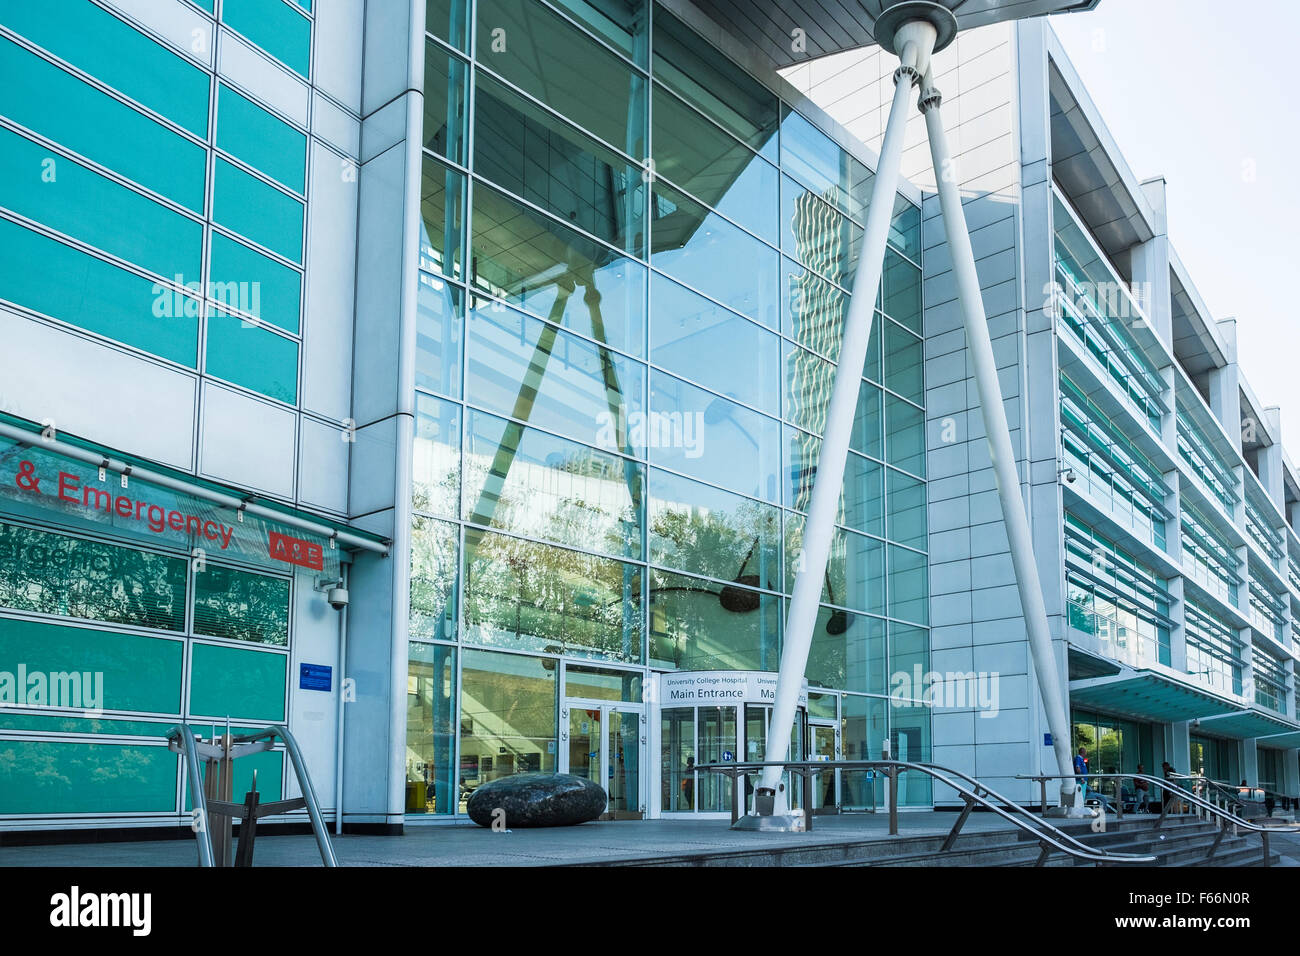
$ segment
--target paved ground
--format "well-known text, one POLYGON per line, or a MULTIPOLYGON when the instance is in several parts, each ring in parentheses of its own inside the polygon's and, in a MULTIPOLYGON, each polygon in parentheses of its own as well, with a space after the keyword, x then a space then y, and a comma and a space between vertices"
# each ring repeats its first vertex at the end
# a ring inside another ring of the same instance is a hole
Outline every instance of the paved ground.
MULTIPOLYGON (((887 816, 863 814, 817 818, 811 834, 765 834, 731 831, 726 821, 689 821, 667 820, 589 823, 578 827, 497 833, 474 826, 409 826, 403 837, 343 835, 332 839, 340 864, 355 866, 541 866, 559 863, 630 861, 651 857, 723 850, 766 848, 889 839, 887 816)), ((0 866, 193 866, 196 861, 195 843, 189 839, 88 845, 0 847, 0 866)), ((265 836, 258 840, 257 863, 263 866, 319 866, 319 856, 312 836, 265 836)), ((926 836, 946 833, 957 817, 951 812, 913 812, 900 815, 902 836, 926 836)), ((1271 836, 1273 852, 1281 854, 1283 866, 1300 866, 1300 834, 1275 834, 1271 836)), ((1005 830, 1011 825, 989 814, 974 814, 966 823, 966 832, 1005 830)))
MULTIPOLYGON (((887 815, 861 814, 816 818, 811 834, 765 834, 731 831, 727 820, 699 821, 653 820, 590 823, 570 828, 522 830, 497 833, 475 826, 408 826, 402 837, 344 835, 332 839, 341 865, 418 866, 520 866, 643 859, 647 857, 695 852, 789 846, 792 840, 807 845, 889 838, 887 815)), ((192 866, 196 861, 195 843, 187 840, 0 848, 0 866, 192 866)), ((256 855, 258 865, 319 865, 319 856, 312 836, 265 836, 258 839, 256 855)), ((945 834, 957 819, 954 813, 917 812, 900 814, 900 830, 905 837, 945 834)), ((967 832, 1007 829, 1010 825, 993 815, 975 814, 966 823, 967 832)))

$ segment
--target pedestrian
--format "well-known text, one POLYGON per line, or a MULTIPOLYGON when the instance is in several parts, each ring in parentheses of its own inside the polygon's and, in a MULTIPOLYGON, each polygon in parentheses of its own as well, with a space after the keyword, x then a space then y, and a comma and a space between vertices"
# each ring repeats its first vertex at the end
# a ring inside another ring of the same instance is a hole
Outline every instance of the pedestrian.
POLYGON ((1088 763, 1086 747, 1080 746, 1073 762, 1073 769, 1077 784, 1081 791, 1082 796, 1086 801, 1087 789, 1087 785, 1088 763))
MULTIPOLYGON (((1150 812, 1149 801, 1150 783, 1146 780, 1136 776, 1133 780, 1133 785, 1135 796, 1135 812, 1150 812)), ((1137 774, 1141 775, 1145 773, 1143 764, 1139 763, 1137 767, 1137 774)))

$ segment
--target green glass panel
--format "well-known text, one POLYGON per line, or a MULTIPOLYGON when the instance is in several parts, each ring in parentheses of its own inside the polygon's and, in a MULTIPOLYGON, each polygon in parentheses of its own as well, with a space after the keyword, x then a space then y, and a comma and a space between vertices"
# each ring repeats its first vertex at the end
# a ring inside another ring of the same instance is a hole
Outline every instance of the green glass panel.
POLYGON ((891 540, 922 550, 927 547, 926 483, 891 469, 887 470, 888 533, 891 540))
POLYGON ((650 561, 656 564, 750 586, 775 590, 779 585, 780 510, 776 507, 652 468, 649 475, 651 496, 648 526, 650 561))
POLYGON ((553 4, 643 69, 647 68, 650 0, 554 0, 553 4))
POLYGON ((0 619, 0 661, 24 664, 29 674, 40 672, 48 675, 71 673, 94 675, 88 685, 83 679, 82 703, 89 703, 86 687, 102 687, 102 706, 85 708, 171 714, 179 714, 184 643, 177 640, 36 622, 0 619))
POLYGON ((465 50, 467 42, 468 12, 470 0, 426 0, 426 30, 461 50, 465 50))
POLYGON ((912 331, 920 334, 922 329, 921 302, 921 271, 891 249, 886 250, 882 281, 883 309, 887 315, 903 324, 912 331))
POLYGON ((516 423, 471 410, 466 431, 464 520, 544 540, 633 559, 641 558, 640 516, 644 503, 644 468, 629 459, 596 450, 516 423))
MULTIPOLYGON (((553 772, 556 768, 557 687, 558 661, 521 655, 468 650, 463 653, 459 730, 460 739, 459 792, 466 796, 479 786, 494 779, 526 771, 553 772)), ((465 812, 465 800, 458 802, 460 812, 465 812)))
POLYGON ((0 221, 0 247, 7 253, 0 258, 0 298, 192 368, 196 365, 198 303, 177 294, 163 293, 162 286, 7 221, 0 221))
POLYGON ((924 403, 923 352, 923 342, 919 337, 905 330, 901 325, 889 320, 882 320, 884 375, 884 385, 898 394, 919 405, 924 403))
POLYGON ((300 323, 302 275, 271 258, 217 232, 212 233, 210 249, 209 296, 229 309, 238 309, 294 334, 299 332, 300 323))
POLYGON ((113 623, 177 631, 184 628, 186 562, 180 558, 13 525, 0 524, 0 607, 113 623))
POLYGON ((207 136, 209 88, 208 76, 200 69, 88 0, 0 0, 0 23, 57 56, 202 138, 207 136))
POLYGON ((641 170, 570 125, 482 72, 476 78, 474 170, 502 187, 575 226, 635 255, 644 256, 646 191, 641 170))
POLYGON ((216 145, 298 193, 305 192, 306 162, 306 136, 234 90, 224 85, 219 88, 216 145))
POLYGON ((425 155, 422 170, 421 195, 421 229, 420 270, 431 277, 436 273, 457 277, 461 274, 464 238, 465 176, 447 165, 425 155))
POLYGON ((492 0, 478 5, 476 37, 477 61, 630 157, 639 159, 645 156, 647 82, 631 66, 554 12, 533 0, 492 0))
MULTIPOLYGON (((836 527, 834 532, 820 600, 824 603, 874 614, 882 614, 885 607, 884 570, 884 541, 836 527)), ((793 590, 802 549, 802 536, 806 518, 801 514, 787 513, 785 517, 785 576, 784 591, 789 595, 793 590)))
POLYGON ((0 114, 201 214, 204 208, 206 173, 206 150, 7 39, 0 38, 0 114))
POLYGON ((215 160, 213 216, 215 222, 243 235, 296 263, 302 262, 304 207, 302 203, 222 159, 215 160))
POLYGON ((176 723, 174 719, 157 721, 104 719, 62 715, 49 715, 21 714, 0 708, 0 730, 74 734, 82 735, 91 734, 126 736, 142 736, 164 738, 176 723))
POLYGON ((417 516, 412 523, 409 633, 415 637, 435 639, 455 640, 457 632, 456 593, 459 566, 457 561, 459 532, 458 525, 417 516))
POLYGON ((465 532, 465 640, 472 643, 605 658, 633 663, 641 663, 641 567, 618 561, 469 528, 465 532))
POLYGON ((176 785, 179 757, 163 746, 13 740, 0 742, 0 814, 174 812, 176 808, 176 785))
POLYGON ((25 138, 0 127, 0 205, 170 280, 178 277, 181 284, 200 280, 203 225, 178 213, 95 172, 70 158, 52 156, 50 151, 25 138))
MULTIPOLYGON (((286 757, 282 751, 266 751, 241 757, 234 762, 234 774, 232 784, 232 791, 235 802, 243 803, 253 784, 253 775, 256 770, 256 783, 260 802, 276 801, 283 796, 284 769, 286 757)), ((192 809, 187 781, 182 794, 183 811, 187 813, 192 809)), ((210 735, 210 729, 196 725, 195 732, 202 736, 210 735)), ((207 766, 205 762, 200 771, 200 778, 206 781, 207 766)), ((223 723, 217 732, 225 732, 223 723)), ((232 728, 232 732, 239 733, 239 729, 232 728)))
POLYGON ((289 583, 287 579, 209 564, 194 575, 194 633, 287 647, 289 636, 289 583))
POLYGON ((296 401, 299 345, 294 341, 275 334, 255 324, 214 310, 208 317, 205 372, 293 405, 296 401))
POLYGON ((223 22, 236 30, 267 52, 305 78, 309 75, 311 37, 311 21, 281 0, 223 0, 221 15, 223 22))
POLYGON ((886 449, 888 463, 923 477, 926 472, 926 452, 925 448, 924 411, 888 393, 886 397, 887 433, 886 449))
POLYGON ((192 648, 189 714, 223 719, 227 714, 238 719, 279 721, 284 719, 284 703, 288 658, 283 654, 194 642, 192 648))
POLYGON ((900 195, 895 198, 894 213, 889 235, 889 242, 915 261, 921 261, 921 213, 918 207, 900 195))
POLYGON ((728 584, 652 569, 650 585, 650 659, 653 666, 664 666, 687 670, 739 669, 744 670, 776 670, 779 662, 779 634, 782 621, 781 601, 779 597, 733 584, 728 584))
POLYGON ((926 555, 890 545, 888 551, 888 616, 924 624, 928 622, 928 560, 926 555))
POLYGON ((448 814, 456 809, 455 768, 456 724, 456 648, 410 642, 408 660, 407 715, 406 812, 448 814))
MULTIPOLYGON (((448 53, 443 47, 432 42, 425 42, 423 143, 425 147, 461 165, 466 165, 468 68, 465 61, 448 53)), ((476 109, 483 109, 482 85, 485 77, 481 76, 476 109)))

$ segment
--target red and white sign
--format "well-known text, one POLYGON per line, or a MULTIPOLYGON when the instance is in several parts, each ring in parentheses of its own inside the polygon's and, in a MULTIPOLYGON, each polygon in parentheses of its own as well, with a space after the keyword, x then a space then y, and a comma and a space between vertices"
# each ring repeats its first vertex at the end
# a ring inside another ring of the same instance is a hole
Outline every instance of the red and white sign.
POLYGON ((323 548, 318 544, 277 532, 269 532, 268 551, 270 557, 276 560, 316 570, 323 570, 324 564, 323 548))

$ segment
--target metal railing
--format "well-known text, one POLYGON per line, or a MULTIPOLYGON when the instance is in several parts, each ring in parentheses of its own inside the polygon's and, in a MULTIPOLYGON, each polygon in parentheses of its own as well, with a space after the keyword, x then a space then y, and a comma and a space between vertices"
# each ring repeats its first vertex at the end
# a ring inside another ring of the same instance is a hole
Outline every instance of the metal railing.
MULTIPOLYGON (((1155 862, 1155 856, 1111 853, 1087 845, 964 773, 934 764, 887 760, 851 760, 847 761, 758 762, 697 765, 696 770, 723 774, 732 780, 732 823, 739 819, 739 778, 761 772, 767 766, 781 766, 800 776, 804 782, 804 793, 811 794, 811 785, 817 773, 840 770, 880 771, 889 782, 889 831, 891 836, 899 835, 898 776, 906 771, 920 773, 954 790, 963 799, 964 807, 944 840, 940 852, 950 852, 976 804, 983 807, 1032 837, 1040 845, 1040 853, 1034 865, 1041 866, 1053 852, 1060 852, 1079 860, 1097 864, 1149 864, 1155 862)), ((812 830, 812 814, 805 814, 806 827, 812 830)))
MULTIPOLYGON (((1237 816, 1209 799, 1178 786, 1167 779, 1144 774, 1093 774, 1084 775, 1021 775, 1017 778, 1040 781, 1045 791, 1046 781, 1070 779, 1083 781, 1092 779, 1141 780, 1159 787, 1164 792, 1159 817, 1155 825, 1157 830, 1163 826, 1172 803, 1179 801, 1217 818, 1219 826, 1218 832, 1205 860, 1213 859, 1229 827, 1233 827, 1234 835, 1241 830, 1260 834, 1263 851, 1263 866, 1270 866, 1269 834, 1273 832, 1300 833, 1300 824, 1263 825, 1252 822, 1237 816)), ((1119 799, 1116 806, 1118 819, 1122 819, 1123 800, 1119 799)))
POLYGON ((338 865, 298 743, 285 725, 272 725, 247 734, 232 736, 227 726, 226 734, 204 743, 185 722, 168 731, 169 748, 184 756, 200 867, 230 866, 230 846, 231 819, 243 809, 246 829, 240 832, 241 865, 251 865, 251 843, 257 817, 306 808, 324 867, 334 867, 338 865), (300 798, 259 805, 252 803, 242 806, 230 802, 234 758, 273 749, 276 737, 284 743, 302 794, 300 798), (213 817, 222 817, 221 852, 213 847, 213 817), (208 765, 207 788, 199 770, 202 758, 208 765))

